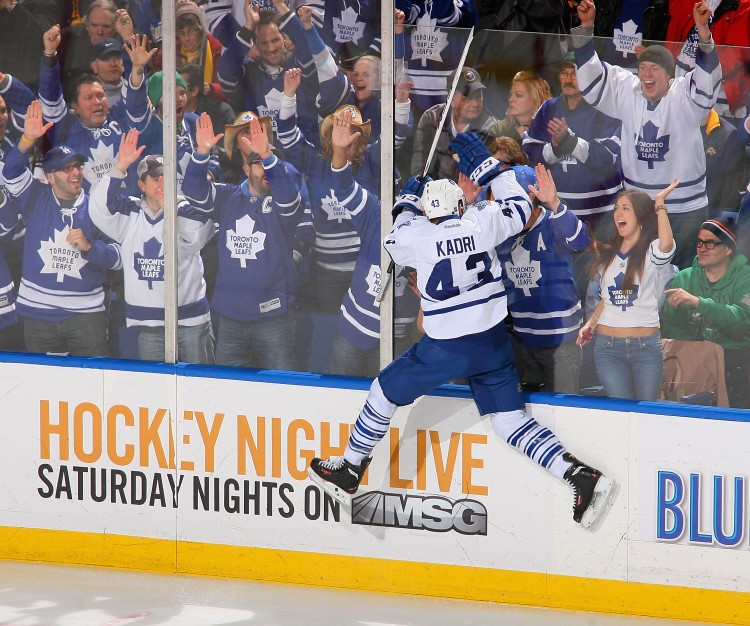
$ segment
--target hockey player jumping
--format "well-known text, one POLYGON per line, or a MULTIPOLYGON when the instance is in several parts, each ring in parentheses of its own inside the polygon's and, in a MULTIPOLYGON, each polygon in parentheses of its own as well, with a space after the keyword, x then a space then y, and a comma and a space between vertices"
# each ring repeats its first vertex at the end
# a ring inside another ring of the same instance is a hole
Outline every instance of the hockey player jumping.
MULTIPOLYGON (((502 164, 492 156, 476 133, 459 133, 450 146, 458 159, 460 172, 479 186, 492 182, 495 201, 480 202, 467 208, 463 191, 454 181, 409 178, 393 208, 394 226, 383 244, 396 264, 415 268, 424 316, 424 337, 378 374, 370 389, 369 395, 350 436, 343 457, 312 460, 309 470, 310 478, 345 505, 356 491, 370 462, 373 449, 385 435, 397 407, 407 405, 442 384, 461 378, 467 379, 480 415, 488 417, 496 434, 547 470, 571 485, 574 491, 573 519, 588 529, 606 509, 615 482, 569 454, 553 432, 526 415, 511 345, 503 320, 508 312, 496 245, 521 231, 531 212, 531 201, 511 170, 500 172, 502 164)), ((334 147, 347 143, 349 132, 347 117, 336 120, 333 137, 334 147)), ((334 170, 346 165, 341 149, 336 149, 332 166, 334 170)))

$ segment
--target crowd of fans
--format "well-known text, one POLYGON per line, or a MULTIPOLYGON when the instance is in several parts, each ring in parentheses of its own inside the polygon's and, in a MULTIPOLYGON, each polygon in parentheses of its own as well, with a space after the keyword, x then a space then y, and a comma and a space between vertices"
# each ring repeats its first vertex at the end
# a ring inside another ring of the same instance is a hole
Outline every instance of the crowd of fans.
MULTIPOLYGON (((750 409, 750 279, 744 234, 750 141, 750 0, 646 0, 620 2, 397 0, 394 18, 396 68, 393 113, 396 159, 380 162, 380 4, 375 2, 178 0, 176 10, 177 207, 163 206, 163 97, 161 1, 144 0, 59 3, 42 0, 0 0, 0 350, 160 360, 164 344, 164 211, 177 215, 179 358, 192 362, 373 377, 379 371, 380 213, 380 168, 391 168, 394 185, 415 174, 460 180, 450 143, 459 132, 474 131, 530 192, 537 206, 524 232, 499 246, 521 379, 528 389, 640 399, 701 400, 750 409), (332 128, 344 115, 353 130, 345 158, 364 199, 348 195, 331 142, 332 128), (463 66, 458 67, 471 25, 477 31, 463 66)), ((395 351, 406 349, 420 335, 420 295, 408 268, 395 268, 395 351)), ((492 200, 492 189, 477 189, 477 201, 492 200)))

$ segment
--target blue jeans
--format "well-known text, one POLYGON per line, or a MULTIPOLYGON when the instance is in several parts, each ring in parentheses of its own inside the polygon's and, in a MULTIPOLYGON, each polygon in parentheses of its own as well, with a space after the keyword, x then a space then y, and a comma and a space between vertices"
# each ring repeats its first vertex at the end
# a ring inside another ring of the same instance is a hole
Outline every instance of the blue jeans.
POLYGON ((651 401, 657 401, 662 381, 663 362, 661 336, 657 329, 654 334, 644 337, 621 338, 597 334, 594 351, 597 374, 607 396, 620 398, 651 401))
POLYGON ((257 368, 262 369, 295 370, 296 366, 294 351, 294 334, 295 326, 293 313, 289 312, 284 314, 252 321, 237 321, 217 313, 218 333, 216 348, 216 363, 222 365, 257 368))
POLYGON ((78 313, 64 320, 53 322, 40 320, 33 318, 24 318, 23 330, 27 351, 37 353, 68 354, 83 356, 108 356, 107 323, 106 313, 102 311, 91 313, 78 313))
MULTIPOLYGON (((210 322, 192 326, 178 326, 177 338, 178 342, 178 359, 183 362, 191 363, 214 364, 214 340, 210 322)), ((138 332, 138 349, 140 359, 151 361, 164 361, 165 347, 165 327, 139 327, 138 332)))
POLYGON ((380 367, 379 359, 380 355, 379 346, 368 350, 361 350, 338 332, 333 341, 329 369, 329 374, 374 378, 378 374, 380 367))

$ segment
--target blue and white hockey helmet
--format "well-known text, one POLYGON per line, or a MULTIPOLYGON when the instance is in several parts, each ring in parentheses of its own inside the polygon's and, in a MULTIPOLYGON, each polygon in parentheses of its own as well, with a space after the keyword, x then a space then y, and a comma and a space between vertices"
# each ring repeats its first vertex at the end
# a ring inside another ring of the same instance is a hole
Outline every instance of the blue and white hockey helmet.
POLYGON ((445 179, 429 181, 425 186, 421 198, 421 204, 424 214, 430 219, 460 214, 465 206, 465 198, 462 190, 453 180, 445 179))

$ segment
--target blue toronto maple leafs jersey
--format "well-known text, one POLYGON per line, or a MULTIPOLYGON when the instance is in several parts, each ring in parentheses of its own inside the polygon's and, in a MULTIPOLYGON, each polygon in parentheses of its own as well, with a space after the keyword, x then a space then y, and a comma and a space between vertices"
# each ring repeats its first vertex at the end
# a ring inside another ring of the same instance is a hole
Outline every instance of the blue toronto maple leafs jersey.
MULTIPOLYGON (((89 209, 92 221, 101 231, 120 244, 123 261, 126 321, 127 325, 164 326, 164 249, 163 240, 164 210, 154 214, 147 206, 144 199, 122 195, 121 188, 124 176, 114 167, 110 174, 104 176, 92 190, 89 209)), ((182 198, 177 204, 177 284, 179 325, 194 326, 208 321, 210 317, 200 250, 212 238, 214 231, 213 222, 205 212, 198 211, 182 198)))
POLYGON ((617 253, 611 264, 600 273, 600 298, 604 300, 605 304, 599 319, 599 324, 608 326, 629 328, 636 327, 652 327, 659 328, 659 297, 663 294, 666 284, 673 274, 669 265, 676 249, 674 243, 671 251, 664 253, 660 251, 658 240, 654 240, 650 245, 644 265, 643 275, 637 279, 629 290, 623 290, 623 282, 628 260, 628 254, 617 253))
POLYGON ((295 231, 304 214, 307 195, 301 175, 290 165, 271 155, 263 163, 272 193, 268 196, 256 196, 251 194, 247 180, 238 186, 219 183, 209 183, 206 177, 208 161, 196 152, 188 164, 183 189, 187 198, 199 209, 207 212, 218 225, 219 268, 211 307, 222 315, 237 321, 249 321, 286 313, 294 301, 297 284, 297 274, 293 256, 295 231))
MULTIPOLYGON (((17 317, 15 309, 16 295, 15 286, 7 262, 0 246, 0 328, 4 328, 17 322, 17 317)), ((19 227, 20 217, 14 201, 11 197, 0 191, 0 243, 4 244, 7 240, 11 240, 14 232, 19 227)))
POLYGON ((410 91, 410 97, 417 110, 425 110, 437 104, 445 103, 449 89, 448 80, 449 76, 459 64, 468 34, 467 28, 474 24, 474 9, 472 0, 412 1, 406 15, 406 23, 413 26, 405 30, 405 66, 413 86, 410 91))
POLYGON ((554 179, 560 200, 576 215, 584 215, 601 213, 612 209, 618 192, 622 189, 622 173, 620 161, 620 122, 600 112, 582 100, 575 109, 570 109, 563 97, 557 97, 543 103, 533 118, 523 141, 523 147, 532 164, 543 163, 549 168, 554 179), (573 152, 559 157, 554 154, 547 125, 553 118, 564 118, 571 132, 575 134, 578 140, 573 152))
MULTIPOLYGON (((321 267, 341 271, 353 271, 360 246, 360 240, 349 213, 343 205, 342 200, 333 188, 330 161, 322 157, 317 149, 305 137, 296 123, 296 119, 293 117, 286 120, 279 120, 279 139, 284 150, 285 158, 300 171, 305 172, 310 188, 312 221, 315 232, 315 242, 313 248, 315 261, 321 267)), ((380 167, 380 144, 370 144, 365 150, 363 162, 354 171, 356 182, 372 193, 376 193, 379 187, 380 167)))
POLYGON ((138 89, 133 88, 127 75, 123 77, 125 84, 124 97, 110 109, 107 119, 101 127, 85 127, 64 101, 58 61, 53 67, 49 67, 42 61, 40 69, 39 96, 45 119, 55 123, 47 135, 54 146, 64 144, 87 157, 84 167, 84 190, 88 191, 101 177, 108 173, 111 167, 115 163, 122 135, 133 127, 143 132, 151 120, 152 112, 147 97, 145 75, 138 89))
POLYGON ((381 43, 380 34, 381 18, 380 3, 374 0, 340 0, 336 2, 327 2, 320 36, 335 55, 345 43, 350 42, 366 53, 380 56, 381 43))
POLYGON ((575 339, 583 317, 581 302, 576 286, 572 268, 572 252, 583 250, 591 242, 587 227, 574 214, 561 204, 555 214, 544 210, 530 229, 508 239, 497 247, 497 252, 503 266, 508 297, 508 309, 511 315, 513 328, 522 342, 530 348, 550 348, 575 339))
POLYGON ((597 55, 593 41, 575 50, 578 82, 586 101, 605 114, 621 120, 622 165, 625 186, 643 191, 652 197, 677 178, 681 184, 665 199, 669 210, 674 213, 691 211, 707 205, 706 186, 706 165, 700 125, 715 102, 722 77, 721 69, 715 47, 708 53, 698 49, 695 69, 684 76, 674 79, 666 95, 659 100, 649 101, 642 95, 639 78, 628 70, 602 62, 597 55))
POLYGON ((338 331, 354 345, 363 350, 369 350, 378 346, 380 321, 378 296, 381 286, 380 249, 380 200, 353 179, 351 166, 348 164, 339 171, 331 167, 331 179, 334 193, 341 198, 342 208, 349 213, 361 241, 360 253, 357 258, 350 286, 342 301, 338 324, 338 331))
POLYGON ((294 14, 290 14, 281 26, 282 32, 289 35, 295 45, 295 55, 288 55, 282 66, 268 69, 262 62, 247 59, 246 55, 252 44, 251 33, 238 25, 230 15, 220 22, 221 29, 228 31, 222 36, 218 37, 226 46, 218 65, 218 78, 229 103, 235 111, 252 111, 261 116, 270 116, 276 129, 284 83, 284 74, 287 69, 298 68, 302 70, 303 79, 298 95, 302 103, 306 123, 317 126, 316 103, 317 97, 320 92, 315 70, 301 22, 294 14), (233 30, 231 37, 226 40, 226 35, 233 30))
POLYGON ((481 332, 493 327, 502 321, 507 313, 506 292, 503 281, 501 264, 495 246, 522 230, 530 214, 531 204, 529 197, 516 181, 512 172, 501 173, 492 181, 495 200, 478 202, 470 206, 462 217, 450 216, 437 223, 432 222, 424 216, 415 216, 411 211, 403 211, 398 217, 384 244, 395 264, 415 268, 423 313, 423 326, 426 334, 433 339, 448 339, 481 332))
POLYGON ((18 314, 46 321, 60 321, 78 313, 90 313, 104 310, 104 291, 102 286, 106 269, 120 268, 120 255, 118 246, 104 237, 91 222, 88 211, 89 196, 81 192, 71 208, 62 207, 52 191, 52 187, 34 178, 26 165, 26 156, 15 147, 6 158, 3 176, 8 189, 26 224, 26 233, 24 239, 22 277, 17 300, 18 314), (82 229, 92 246, 89 251, 83 252, 67 243, 66 239, 70 228, 82 229))

